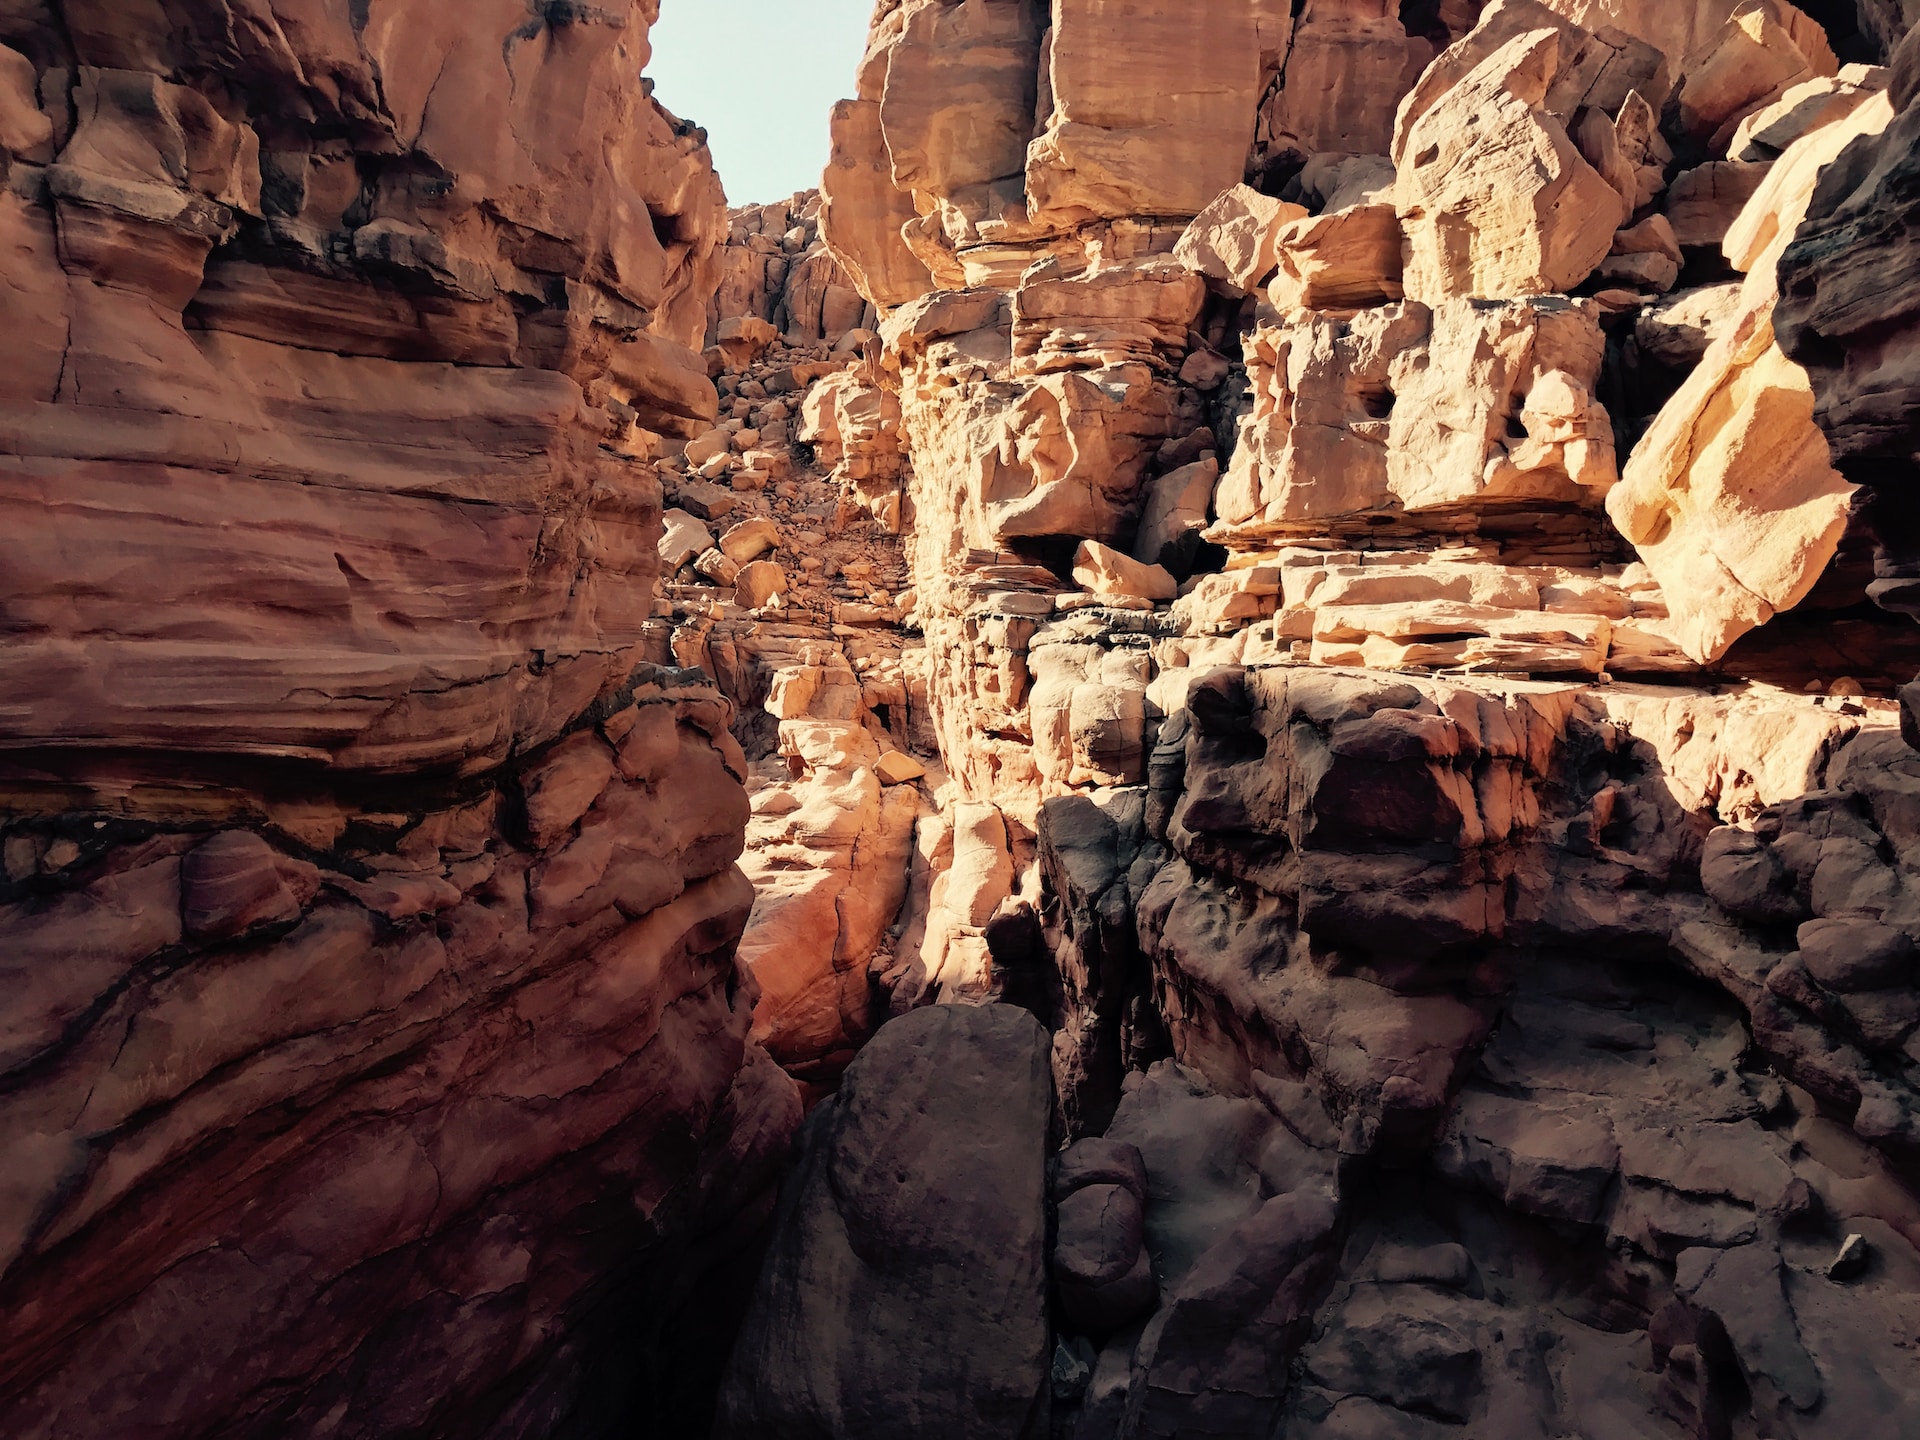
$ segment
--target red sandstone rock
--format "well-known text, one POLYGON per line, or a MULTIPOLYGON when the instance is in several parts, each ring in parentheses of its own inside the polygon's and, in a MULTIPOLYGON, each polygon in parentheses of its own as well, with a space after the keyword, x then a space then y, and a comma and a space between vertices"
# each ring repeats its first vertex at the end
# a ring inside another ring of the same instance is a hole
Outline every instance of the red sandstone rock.
POLYGON ((792 1086, 748 1039, 753 988, 732 957, 753 899, 740 871, 744 769, 719 696, 648 667, 661 503, 651 455, 714 422, 717 399, 698 353, 726 217, 704 145, 641 84, 653 5, 356 8, 53 6, 0 21, 0 139, 10 164, 0 308, 18 360, 5 367, 0 692, 6 1096, 0 1111, 0 1430, 17 1435, 544 1433, 589 1386, 597 1318, 635 1298, 651 1315, 632 1344, 671 1409, 700 1363, 670 1332, 705 1259, 696 1246, 762 1201, 799 1110, 792 1086))
MULTIPOLYGON (((699 1433, 730 1333, 713 1255, 744 1265, 799 1104, 825 1100, 725 1394, 728 1427, 1097 1435, 1907 1434, 1920 1420, 1898 1383, 1919 1216, 1901 1171, 1918 1148, 1914 767, 1885 694, 1920 664, 1909 630, 1863 618, 1869 535, 1836 519, 1819 423, 1891 493, 1899 476, 1900 281, 1854 255, 1898 256, 1898 129, 1835 154, 1841 116, 1908 108, 1911 54, 1880 101, 1791 6, 1606 0, 1165 4, 1139 0, 882 0, 823 193, 722 215, 697 136, 634 91, 647 7, 327 12, 227 30, 200 7, 0 21, 1 134, 13 185, 0 210, 8 533, 2 932, 19 1000, 0 1033, 9 1178, 0 1188, 0 1429, 527 1436, 579 1425, 606 1345, 662 1433, 699 1433), (990 1017, 889 1015, 999 997, 1046 1016, 1058 1093, 1052 1134, 990 1017), (1808 242, 1780 273, 1816 397, 1755 326, 1804 200, 1808 242), (1047 1202, 1008 1154, 1106 1130, 1064 1152, 1047 1202), (1703 289, 1723 240, 1751 285, 1703 289), (1841 314, 1871 271, 1870 326, 1841 314)), ((1878 598, 1899 604, 1898 507, 1885 508, 1878 598)))

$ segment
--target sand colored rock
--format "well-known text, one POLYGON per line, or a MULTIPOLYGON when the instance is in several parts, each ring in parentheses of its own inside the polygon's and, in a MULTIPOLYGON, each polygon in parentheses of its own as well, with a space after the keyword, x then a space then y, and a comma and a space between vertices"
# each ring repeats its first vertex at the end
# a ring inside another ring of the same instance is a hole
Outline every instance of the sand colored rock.
POLYGON ((676 509, 663 514, 663 531, 657 547, 662 570, 669 574, 714 545, 714 536, 707 526, 689 513, 676 509))
POLYGON ((1735 281, 1676 292, 1665 300, 1642 311, 1636 322, 1635 337, 1643 353, 1676 369, 1699 364, 1711 343, 1737 323, 1742 286, 1735 281))
POLYGON ((789 581, 785 572, 777 562, 766 560, 755 560, 743 566, 735 580, 738 601, 744 608, 755 610, 782 603, 789 588, 789 581))
POLYGON ((1095 541, 1084 541, 1076 552, 1074 571, 1076 581, 1097 594, 1121 596, 1152 601, 1171 601, 1177 593, 1177 584, 1171 575, 1157 564, 1145 564, 1095 541))
POLYGON ((1656 0, 1550 0, 1552 10, 1589 29, 1612 27, 1632 35, 1663 53, 1672 64, 1672 79, 1676 84, 1683 76, 1681 61, 1712 42, 1736 7, 1739 0, 1702 0, 1694 4, 1668 5, 1656 0))
POLYGON ((832 157, 822 182, 823 198, 820 221, 823 240, 863 293, 883 305, 903 303, 925 292, 933 284, 927 269, 901 237, 901 228, 916 218, 909 195, 894 185, 876 100, 847 100, 836 105, 832 120, 832 157))
POLYGON ((1403 229, 1391 202, 1354 205, 1290 223, 1277 236, 1278 273, 1267 290, 1270 301, 1281 311, 1311 310, 1320 311, 1370 308, 1403 298, 1403 229))
POLYGON ((1559 47, 1547 65, 1547 88, 1539 103, 1565 128, 1571 128, 1583 107, 1610 117, 1618 115, 1636 92, 1656 111, 1664 103, 1673 83, 1671 54, 1630 34, 1603 26, 1596 32, 1570 20, 1567 3, 1548 5, 1535 0, 1495 0, 1481 11, 1477 23, 1446 50, 1406 89, 1395 118, 1390 155, 1397 165, 1406 164, 1413 128, 1449 93, 1500 50, 1525 36, 1549 29, 1559 37, 1559 47))
POLYGON ((1173 251, 1176 257, 1196 272, 1240 292, 1251 292, 1270 276, 1277 263, 1281 232, 1292 222, 1306 217, 1304 208, 1267 197, 1244 185, 1237 185, 1210 203, 1190 224, 1173 251))
POLYGON ((1407 128, 1395 204, 1408 237, 1404 290, 1409 298, 1431 303, 1458 296, 1498 298, 1566 290, 1584 280, 1604 257, 1613 232, 1630 212, 1626 201, 1581 155, 1558 120, 1543 108, 1563 44, 1558 31, 1542 30, 1519 36, 1491 54, 1407 128))
POLYGON ((709 374, 750 369, 777 337, 794 347, 836 341, 848 331, 874 322, 875 312, 824 240, 826 201, 818 191, 808 191, 781 202, 732 210, 725 244, 716 257, 721 278, 708 308, 706 361, 709 374))
POLYGON ((1670 596, 1678 641, 1697 660, 1718 659, 1739 635, 1801 602, 1832 558, 1846 524, 1851 488, 1831 464, 1827 439, 1813 422, 1813 394, 1803 370, 1783 355, 1774 340, 1775 269, 1811 199, 1820 170, 1858 136, 1875 134, 1891 120, 1891 106, 1882 96, 1796 143, 1777 163, 1727 236, 1726 256, 1748 275, 1741 293, 1739 316, 1713 345, 1638 447, 1607 507, 1623 534, 1634 543, 1670 596))
POLYGON ((1261 6, 1240 1, 1198 12, 1177 12, 1147 0, 1055 0, 1047 82, 1053 106, 1027 156, 1026 189, 1033 218, 1055 224, 1111 216, 1193 216, 1240 180, 1252 139, 1261 83, 1261 6))
MULTIPOLYGON (((1179 368, 1171 361, 1186 348, 1186 335, 1204 303, 1205 283, 1188 265, 1156 256, 1071 275, 1056 262, 1044 263, 1026 275, 1013 297, 1013 346, 1018 369, 1030 373, 1088 369, 1142 362, 1167 371, 1179 368)), ((1257 255, 1247 261, 1250 267, 1264 262, 1257 255)), ((1222 264, 1217 253, 1209 263, 1222 264)))
POLYGON ((1495 305, 1456 300, 1432 310, 1411 303, 1360 312, 1349 320, 1312 315, 1256 331, 1248 346, 1256 399, 1241 444, 1215 498, 1221 526, 1297 532, 1374 512, 1425 510, 1533 496, 1596 506, 1616 479, 1610 425, 1593 394, 1603 347, 1593 309, 1573 302, 1546 299, 1495 305))
POLYGON ((1019 0, 995 0, 982 4, 956 4, 935 0, 903 7, 904 25, 889 55, 880 115, 895 184, 902 189, 943 197, 1022 175, 1034 121, 1042 23, 1037 7, 1019 0))
POLYGON ((1835 74, 1839 66, 1821 26, 1786 0, 1742 0, 1712 39, 1688 54, 1677 98, 1680 123, 1688 133, 1719 154, 1738 126, 1750 114, 1781 99, 1792 87, 1835 74))
POLYGON ((731 526, 719 538, 719 548, 729 558, 742 566, 758 559, 779 547, 781 542, 779 526, 769 516, 756 516, 731 526))
POLYGON ((1684 172, 1675 178, 1666 198, 1666 212, 1682 247, 1720 247, 1729 230, 1768 175, 1771 162, 1714 162, 1684 172))
POLYGON ((896 533, 903 527, 902 484, 905 466, 899 397, 883 386, 871 366, 846 370, 809 390, 796 439, 815 446, 819 459, 848 492, 885 529, 896 533))
POLYGON ((1190 569, 1208 519, 1219 463, 1210 456, 1169 472, 1153 481, 1136 537, 1133 558, 1147 565, 1163 566, 1177 573, 1190 569))
POLYGON ((1396 6, 1377 0, 1314 0, 1301 10, 1276 88, 1261 109, 1259 147, 1266 155, 1379 154, 1388 150, 1398 100, 1432 60, 1435 48, 1428 40, 1409 34, 1396 6))
POLYGON ((1733 161, 1758 162, 1775 159, 1795 141, 1811 131, 1838 120, 1887 86, 1887 71, 1878 67, 1847 65, 1834 77, 1809 80, 1789 88, 1779 99, 1742 119, 1729 142, 1728 153, 1733 161))

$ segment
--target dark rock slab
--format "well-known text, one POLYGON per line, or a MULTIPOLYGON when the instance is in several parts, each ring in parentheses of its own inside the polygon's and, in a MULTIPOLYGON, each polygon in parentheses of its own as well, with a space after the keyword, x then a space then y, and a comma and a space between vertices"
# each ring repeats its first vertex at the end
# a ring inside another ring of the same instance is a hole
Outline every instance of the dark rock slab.
POLYGON ((885 1026, 848 1070, 840 1094, 816 1111, 803 1132, 800 1162, 783 1198, 772 1247, 722 1391, 715 1440, 807 1440, 884 1435, 893 1440, 1011 1440, 1044 1433, 1051 1352, 1046 1306, 1046 1178, 1051 1096, 1049 1036, 1030 1014, 1009 1005, 926 1007, 885 1026))

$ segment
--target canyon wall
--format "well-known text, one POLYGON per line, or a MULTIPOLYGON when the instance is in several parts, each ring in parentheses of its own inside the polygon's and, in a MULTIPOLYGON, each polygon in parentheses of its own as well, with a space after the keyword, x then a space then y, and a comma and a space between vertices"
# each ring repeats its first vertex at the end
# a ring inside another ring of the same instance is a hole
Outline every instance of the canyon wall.
POLYGON ((643 77, 657 4, 23 0, 0 9, 5 444, 0 527, 0 1430, 10 1436, 950 1436, 1778 1440, 1920 1434, 1920 810, 1920 653, 1910 200, 1920 42, 1889 0, 1426 0, 879 0, 820 192, 728 212, 700 132, 657 106, 643 77))
POLYGON ((685 1433, 724 1354, 727 1308, 800 1112, 797 1090, 750 1035, 755 983, 734 957, 755 896, 738 862, 748 810, 732 705, 702 675, 673 667, 655 599, 662 503, 651 457, 713 423, 718 399, 700 353, 729 223, 702 135, 654 104, 643 72, 657 0, 602 5, 27 1, 0 13, 5 452, 0 490, 0 1015, 0 1431, 10 1436, 590 1435, 640 1423, 685 1433))
MULTIPOLYGON (((1908 168, 1917 43, 1887 7, 1747 1, 1662 6, 1527 0, 1431 5, 882 0, 852 97, 836 108, 819 230, 879 319, 805 409, 879 421, 831 432, 843 511, 896 520, 909 569, 898 664, 923 795, 901 912, 869 963, 868 1019, 934 1002, 1027 1008, 1051 1033, 1050 1179, 1033 1193, 1026 1071, 1003 1039, 885 1028, 815 1115, 723 1394, 719 1435, 858 1433, 864 1415, 920 1436, 1680 1437, 1896 1435, 1920 1428, 1911 1365, 1920 1337, 1920 1025, 1912 820, 1920 726, 1896 696, 1915 673, 1908 168), (976 1255, 944 1225, 992 1184, 1047 1243, 1051 1362, 997 1341, 1030 1326, 1031 1258, 1016 1243, 976 1255), (970 1169, 938 1159, 939 1125, 876 1097, 921 1082, 907 1052, 963 1090, 983 1066, 1003 1073, 1005 1105, 963 1127, 970 1169), (942 1359, 855 1345, 931 1305, 948 1331, 942 1359), (951 1412, 954 1356, 975 1363, 981 1410, 951 1412)), ((802 773, 816 691, 799 685, 767 699, 802 773)), ((777 968, 847 985, 848 955, 785 947, 777 968)))

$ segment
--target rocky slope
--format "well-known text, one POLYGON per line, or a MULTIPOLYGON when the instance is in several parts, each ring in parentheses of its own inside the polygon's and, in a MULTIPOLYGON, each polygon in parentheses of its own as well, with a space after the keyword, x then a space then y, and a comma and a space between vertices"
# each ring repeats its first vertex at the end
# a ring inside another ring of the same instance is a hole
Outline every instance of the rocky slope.
POLYGON ((11 4, 0 18, 5 443, 0 501, 0 973, 0 1433, 23 1437, 591 1434, 698 1405, 731 1290, 801 1109, 796 1089, 750 1036, 754 981, 734 960, 754 892, 738 865, 748 808, 731 706, 705 677, 673 667, 652 596, 662 504, 650 457, 712 424, 718 401, 699 354, 728 220, 702 137, 653 103, 641 75, 657 5, 72 4, 11 4))

